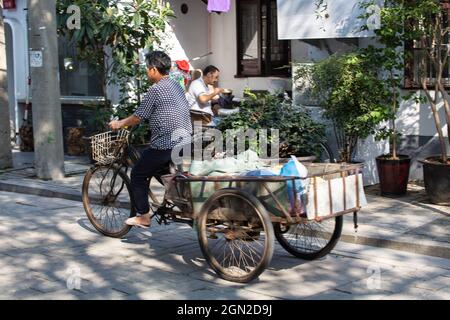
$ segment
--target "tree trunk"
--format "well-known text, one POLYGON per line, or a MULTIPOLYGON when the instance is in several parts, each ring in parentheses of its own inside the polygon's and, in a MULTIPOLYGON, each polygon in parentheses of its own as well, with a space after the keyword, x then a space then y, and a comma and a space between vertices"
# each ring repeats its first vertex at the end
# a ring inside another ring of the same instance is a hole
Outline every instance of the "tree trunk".
POLYGON ((397 104, 397 93, 395 83, 392 72, 391 70, 391 80, 393 91, 393 111, 394 117, 392 120, 392 126, 393 130, 392 139, 392 157, 394 160, 398 160, 397 153, 397 131, 396 124, 397 104))
POLYGON ((0 7, 0 115, 1 113, 0 120, 0 169, 12 167, 11 137, 10 117, 8 93, 7 74, 7 67, 6 54, 5 41, 3 17, 3 10, 1 5, 0 7))
POLYGON ((443 163, 447 163, 447 156, 445 139, 443 133, 440 119, 439 114, 437 110, 437 100, 438 94, 440 91, 436 87, 434 100, 433 98, 432 98, 426 83, 426 79, 422 79, 422 88, 425 93, 430 104, 432 110, 432 114, 434 119, 440 143, 442 154, 442 155, 441 159, 443 163))
POLYGON ((57 75, 59 74, 58 51, 56 25, 56 0, 48 0, 44 1, 34 0, 28 0, 29 34, 29 47, 40 52, 43 62, 30 68, 32 83, 33 129, 34 133, 35 155, 35 165, 37 176, 42 179, 52 179, 56 180, 64 178, 64 161, 63 138, 61 105, 59 81, 57 75))
POLYGON ((447 131, 449 143, 450 145, 450 113, 449 96, 441 82, 440 87, 440 91, 443 98, 445 114, 446 117, 447 131))

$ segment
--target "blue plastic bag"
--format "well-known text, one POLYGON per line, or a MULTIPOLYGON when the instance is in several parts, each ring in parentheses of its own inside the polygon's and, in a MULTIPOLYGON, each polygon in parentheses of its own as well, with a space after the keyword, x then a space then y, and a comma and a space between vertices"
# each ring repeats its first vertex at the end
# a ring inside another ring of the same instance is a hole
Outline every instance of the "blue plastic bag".
MULTIPOLYGON (((308 174, 307 168, 298 161, 296 157, 292 156, 290 161, 281 168, 280 174, 281 176, 298 177, 304 179, 295 179, 295 189, 297 197, 297 200, 300 205, 301 209, 299 210, 304 211, 304 204, 302 200, 302 195, 306 194, 309 181, 307 178, 308 174)), ((295 206, 294 190, 294 185, 293 181, 287 181, 287 187, 288 195, 291 208, 292 212, 295 206)))

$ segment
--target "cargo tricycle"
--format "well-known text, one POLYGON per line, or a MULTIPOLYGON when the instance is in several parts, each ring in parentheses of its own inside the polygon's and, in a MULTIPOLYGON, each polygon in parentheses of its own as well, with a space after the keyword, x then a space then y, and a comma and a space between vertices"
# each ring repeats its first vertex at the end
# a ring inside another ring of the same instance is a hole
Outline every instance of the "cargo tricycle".
MULTIPOLYGON (((150 181, 149 197, 154 219, 162 226, 173 222, 190 224, 196 231, 201 250, 210 267, 222 278, 230 281, 243 283, 251 281, 260 275, 271 262, 276 240, 286 251, 300 259, 311 260, 325 256, 334 248, 340 237, 343 224, 343 215, 352 213, 357 227, 357 214, 361 207, 361 165, 307 163, 308 172, 308 192, 300 197, 295 184, 301 182, 300 177, 223 175, 219 176, 194 176, 183 170, 182 166, 168 163, 166 169, 153 178, 163 185, 150 181), (159 191, 154 189, 157 185, 161 186, 159 191)), ((131 227, 125 224, 125 220, 136 215, 130 186, 129 171, 140 155, 130 144, 130 133, 127 129, 114 132, 108 132, 92 137, 93 158, 98 162, 85 174, 82 190, 83 203, 87 216, 95 228, 103 235, 120 239, 129 232, 131 227)))

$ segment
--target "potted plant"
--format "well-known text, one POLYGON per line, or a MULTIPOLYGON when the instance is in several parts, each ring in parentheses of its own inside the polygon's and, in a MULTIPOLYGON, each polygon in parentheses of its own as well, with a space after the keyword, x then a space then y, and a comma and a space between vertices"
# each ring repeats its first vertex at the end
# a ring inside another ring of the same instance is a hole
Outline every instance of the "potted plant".
POLYGON ((381 80, 376 60, 368 58, 363 50, 356 50, 340 55, 334 54, 319 62, 312 64, 297 64, 294 78, 297 83, 309 83, 310 89, 310 94, 324 110, 323 115, 333 123, 334 131, 339 150, 339 161, 344 162, 354 162, 354 154, 359 139, 365 139, 371 134, 375 134, 380 123, 389 118, 389 110, 387 106, 388 94, 385 83, 381 80))
MULTIPOLYGON (((425 97, 421 96, 420 101, 427 101, 431 109, 431 116, 434 121, 441 151, 441 155, 432 155, 421 161, 423 168, 425 187, 431 202, 437 204, 450 205, 450 163, 447 152, 450 136, 450 114, 449 97, 445 82, 445 77, 450 51, 448 40, 450 34, 447 26, 449 5, 438 0, 414 1, 388 0, 384 5, 381 16, 383 24, 381 28, 377 33, 383 41, 389 40, 395 49, 409 43, 417 48, 415 56, 410 52, 404 52, 403 56, 409 60, 413 58, 417 61, 417 72, 412 84, 416 86, 425 97), (438 108, 438 104, 442 101, 446 121, 442 122, 438 108), (447 123, 447 139, 443 134, 443 123, 447 123)), ((370 0, 367 5, 374 4, 370 0)))
POLYGON ((371 46, 363 50, 364 56, 368 59, 373 61, 379 68, 379 73, 384 83, 388 98, 387 103, 390 104, 390 111, 387 118, 389 119, 390 127, 386 126, 380 128, 375 135, 376 140, 388 140, 390 143, 390 152, 376 157, 376 161, 381 195, 386 196, 401 196, 406 194, 408 185, 411 161, 411 156, 398 153, 398 141, 401 134, 398 132, 396 123, 398 110, 398 107, 403 100, 409 100, 410 96, 402 96, 401 91, 400 93, 403 74, 398 71, 402 69, 404 58, 402 51, 397 50, 397 42, 392 40, 393 35, 386 32, 382 32, 378 30, 379 35, 378 41, 385 46, 376 48, 371 46))
POLYGON ((398 88, 394 83, 398 79, 394 79, 391 73, 392 87, 393 92, 392 99, 391 130, 387 128, 380 133, 377 138, 387 138, 390 142, 390 148, 391 150, 389 154, 381 155, 376 158, 377 167, 380 185, 380 189, 381 195, 388 196, 401 196, 406 194, 409 178, 411 159, 410 155, 399 154, 397 150, 399 133, 396 126, 396 116, 398 108, 398 100, 397 92, 398 88))

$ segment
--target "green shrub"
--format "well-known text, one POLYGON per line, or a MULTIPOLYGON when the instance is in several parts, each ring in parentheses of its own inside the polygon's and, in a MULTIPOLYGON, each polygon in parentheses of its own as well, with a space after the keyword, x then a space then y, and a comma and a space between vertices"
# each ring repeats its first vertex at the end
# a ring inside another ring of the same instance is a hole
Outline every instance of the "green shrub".
MULTIPOLYGON (((320 144, 326 141, 324 125, 314 121, 306 109, 299 107, 294 107, 291 100, 286 98, 280 94, 253 94, 247 89, 245 93, 245 98, 241 103, 240 112, 228 116, 221 121, 218 128, 223 131, 228 129, 245 130, 250 128, 255 130, 262 129, 279 129, 280 149, 280 158, 285 158, 291 155, 301 156, 320 155, 320 144)), ((261 150, 261 146, 256 146, 257 151, 261 150)))

